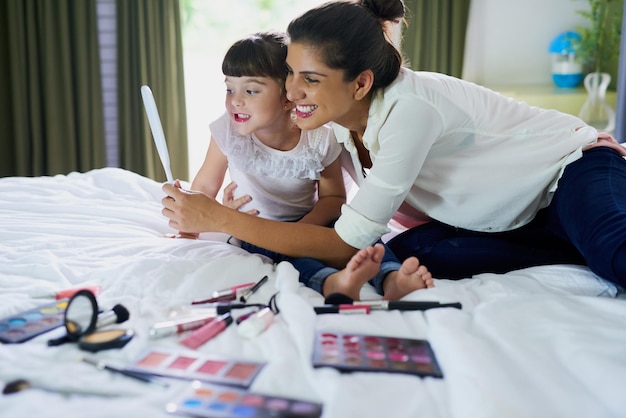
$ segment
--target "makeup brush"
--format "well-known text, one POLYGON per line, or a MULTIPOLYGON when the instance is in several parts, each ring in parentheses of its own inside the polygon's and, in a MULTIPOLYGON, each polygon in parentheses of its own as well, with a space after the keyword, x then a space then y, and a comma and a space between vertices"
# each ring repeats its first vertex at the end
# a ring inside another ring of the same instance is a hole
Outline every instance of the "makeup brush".
POLYGON ((351 304, 353 303, 353 299, 346 295, 341 293, 332 293, 325 298, 325 304, 330 305, 336 305, 351 304))
POLYGON ((456 302, 452 303, 441 303, 437 301, 397 301, 375 300, 354 301, 353 299, 342 293, 333 293, 326 297, 325 304, 330 305, 347 305, 351 304, 355 305, 368 306, 373 310, 398 310, 402 311, 421 310, 426 310, 436 308, 442 308, 449 307, 459 309, 463 308, 461 304, 456 302))
POLYGON ((118 373, 137 380, 147 383, 153 384, 159 386, 166 389, 169 385, 160 381, 157 379, 139 372, 135 372, 116 367, 113 366, 103 361, 92 358, 80 356, 79 360, 92 365, 101 370, 107 370, 111 372, 118 373))
POLYGON ((120 304, 116 304, 110 311, 102 313, 98 315, 96 325, 96 329, 109 325, 116 323, 122 323, 128 320, 130 316, 130 314, 127 308, 120 304))
MULTIPOLYGON (((100 392, 92 391, 69 389, 59 389, 47 387, 39 385, 34 385, 29 381, 25 379, 17 379, 7 383, 2 391, 3 395, 8 395, 17 393, 29 389, 36 389, 43 390, 47 392, 55 393, 63 395, 77 395, 100 396, 108 397, 127 396, 122 394, 108 394, 100 392)), ((132 394, 127 395, 132 397, 132 394)))

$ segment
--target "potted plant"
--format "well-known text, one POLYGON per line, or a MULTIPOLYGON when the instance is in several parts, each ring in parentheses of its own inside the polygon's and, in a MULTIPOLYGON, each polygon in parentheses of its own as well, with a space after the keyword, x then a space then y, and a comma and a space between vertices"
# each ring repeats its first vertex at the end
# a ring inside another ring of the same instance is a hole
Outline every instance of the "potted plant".
POLYGON ((578 28, 581 38, 576 48, 576 54, 587 74, 584 80, 584 85, 589 95, 578 116, 589 124, 603 131, 612 132, 615 126, 615 112, 606 101, 606 90, 610 87, 615 89, 617 78, 617 71, 620 47, 624 0, 588 0, 589 10, 578 10, 577 12, 588 20, 590 25, 578 28))
POLYGON ((577 13, 584 17, 588 22, 589 26, 579 26, 577 30, 581 37, 576 47, 576 53, 577 57, 583 65, 586 72, 609 73, 614 81, 616 80, 620 45, 624 0, 588 0, 589 9, 577 10, 577 13))

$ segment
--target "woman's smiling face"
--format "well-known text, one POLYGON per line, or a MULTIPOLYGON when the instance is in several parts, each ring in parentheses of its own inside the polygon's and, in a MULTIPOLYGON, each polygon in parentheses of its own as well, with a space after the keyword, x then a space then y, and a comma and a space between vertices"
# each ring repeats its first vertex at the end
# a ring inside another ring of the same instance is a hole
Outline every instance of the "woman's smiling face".
POLYGON ((344 81, 344 71, 327 67, 320 56, 319 50, 302 43, 289 43, 286 60, 288 69, 288 74, 286 82, 287 98, 296 104, 295 112, 297 125, 302 129, 313 129, 332 121, 348 128, 356 122, 353 108, 356 102, 354 95, 357 87, 356 81, 344 81))

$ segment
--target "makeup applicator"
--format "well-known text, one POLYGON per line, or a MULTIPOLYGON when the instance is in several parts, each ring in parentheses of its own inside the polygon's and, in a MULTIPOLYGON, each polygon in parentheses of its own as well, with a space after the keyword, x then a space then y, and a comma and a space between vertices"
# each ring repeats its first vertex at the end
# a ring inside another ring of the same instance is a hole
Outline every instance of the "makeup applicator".
POLYGON ((370 300, 356 301, 344 294, 338 293, 334 293, 326 297, 325 303, 329 305, 343 305, 350 304, 355 305, 368 306, 373 310, 399 310, 403 311, 424 310, 436 308, 441 308, 450 307, 459 309, 463 308, 461 304, 457 302, 451 303, 443 303, 436 301, 398 301, 376 300, 370 300))

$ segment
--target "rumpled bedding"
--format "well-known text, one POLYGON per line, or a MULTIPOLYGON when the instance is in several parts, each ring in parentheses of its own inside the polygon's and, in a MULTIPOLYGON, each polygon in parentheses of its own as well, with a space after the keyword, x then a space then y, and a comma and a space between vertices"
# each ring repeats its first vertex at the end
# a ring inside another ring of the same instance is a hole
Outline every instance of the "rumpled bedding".
MULTIPOLYGON (((442 308, 423 311, 374 311, 368 315, 315 314, 312 306, 324 304, 324 297, 298 283, 298 272, 287 262, 274 265, 268 260, 227 243, 227 235, 206 232, 197 240, 165 238, 174 232, 161 214, 161 184, 132 172, 112 167, 81 173, 35 178, 0 178, 0 317, 4 318, 52 301, 32 296, 80 285, 101 285, 97 300, 103 310, 122 303, 130 312, 130 320, 115 326, 134 329, 136 336, 124 348, 101 351, 92 356, 123 369, 148 348, 189 350, 178 343, 184 334, 150 340, 147 331, 153 323, 166 320, 173 309, 189 309, 191 301, 208 297, 215 290, 257 280, 266 274, 270 280, 251 297, 250 303, 268 303, 273 294, 280 311, 269 329, 251 340, 240 337, 234 325, 196 350, 202 353, 267 362, 248 390, 253 392, 323 403, 323 417, 418 417, 433 418, 498 417, 622 417, 626 415, 626 301, 621 290, 580 266, 562 265, 535 267, 502 274, 484 274, 456 281, 435 279, 435 288, 413 292, 404 299, 462 303, 463 309, 442 308), (441 379, 400 374, 356 372, 343 374, 332 368, 312 368, 313 341, 316 330, 428 339, 445 376, 441 379)), ((23 343, 0 345, 0 385, 26 378, 33 388, 0 397, 0 417, 168 417, 165 404, 190 383, 170 378, 166 389, 94 367, 78 360, 84 353, 73 342, 50 348, 46 342, 65 333, 61 327, 23 343)), ((380 298, 368 284, 362 291, 362 299, 380 298)))

